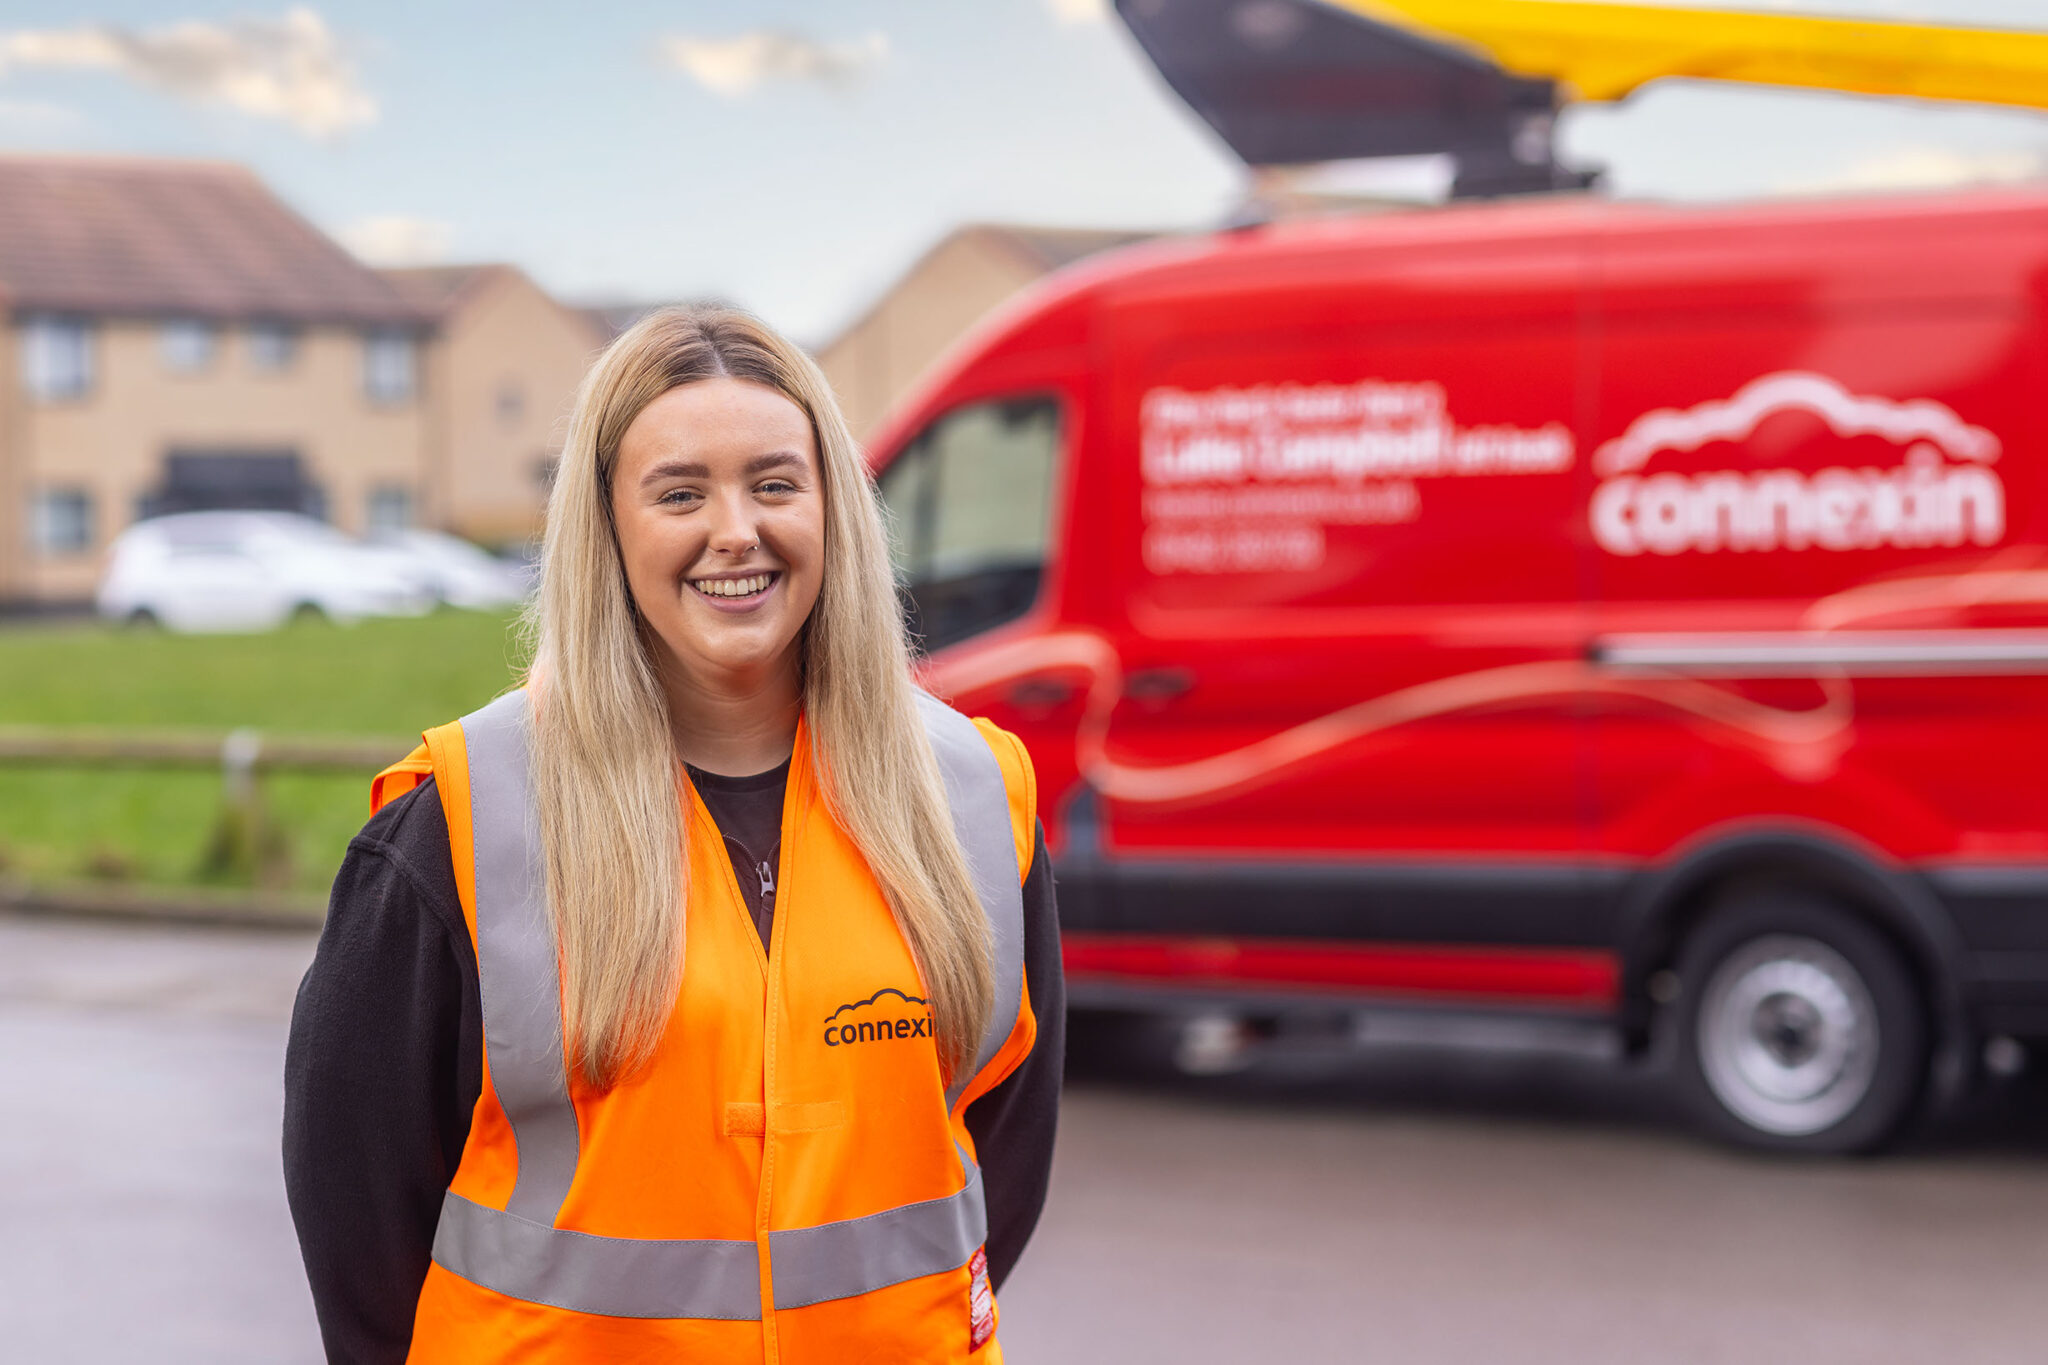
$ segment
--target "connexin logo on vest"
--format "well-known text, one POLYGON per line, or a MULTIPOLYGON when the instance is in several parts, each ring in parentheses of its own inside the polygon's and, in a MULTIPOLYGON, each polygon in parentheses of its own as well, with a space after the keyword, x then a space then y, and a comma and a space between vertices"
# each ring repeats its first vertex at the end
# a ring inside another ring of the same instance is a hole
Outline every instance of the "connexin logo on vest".
POLYGON ((839 1046, 871 1041, 932 1037, 934 1020, 927 1000, 893 988, 883 988, 866 999, 839 1006, 825 1022, 824 1039, 827 1046, 839 1046), (843 1017, 877 1005, 886 997, 893 997, 907 1005, 925 1008, 908 1017, 849 1019, 843 1017))

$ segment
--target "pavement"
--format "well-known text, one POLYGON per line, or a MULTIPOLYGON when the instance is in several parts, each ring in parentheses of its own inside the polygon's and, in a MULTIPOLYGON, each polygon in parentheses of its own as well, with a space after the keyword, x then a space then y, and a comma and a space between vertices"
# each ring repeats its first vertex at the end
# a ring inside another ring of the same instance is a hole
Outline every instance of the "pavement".
MULTIPOLYGON (((1607 1362, 2032 1363, 2048 1356, 2048 1082, 2029 1075, 2000 1085, 1883 1159, 1797 1162, 1728 1152, 1687 1134, 1666 1109, 1656 1078, 1588 1062, 1455 1056, 1411 1051, 1273 1064, 1236 1077, 1191 1082, 1097 1071, 1069 1085, 1051 1199, 1036 1240, 1002 1296, 1002 1338, 1011 1362, 1369 1361, 1487 1365, 1607 1362)), ((277 1137, 284 1024, 313 939, 304 933, 0 917, 0 1357, 12 1362, 300 1362, 322 1358, 280 1184, 277 1137)))

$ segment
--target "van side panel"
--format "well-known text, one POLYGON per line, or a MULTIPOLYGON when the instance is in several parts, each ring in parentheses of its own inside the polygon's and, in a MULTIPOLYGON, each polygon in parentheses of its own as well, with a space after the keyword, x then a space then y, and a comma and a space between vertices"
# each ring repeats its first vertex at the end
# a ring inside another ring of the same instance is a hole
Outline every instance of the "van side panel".
POLYGON ((2028 295, 2048 253, 2048 233, 1965 223, 1871 225, 1820 240, 1684 229, 1613 239, 1602 253, 1598 402, 1588 514, 1598 599, 1597 649, 1608 661, 1609 700, 1599 711, 1592 810, 1597 854, 1614 866, 1651 870, 1732 829, 1793 828, 1864 851, 1881 865, 1928 879, 1967 947, 1965 992, 1979 1003, 2047 1000, 2048 876, 2048 564, 2041 315, 2028 295))
POLYGON ((1110 578, 1121 586, 1121 612, 1106 622, 1122 673, 1122 694, 1104 715, 1096 784, 1102 844, 1112 859, 1119 932, 1379 942, 1607 946, 1612 936, 1580 857, 1584 744, 1575 697, 1585 641, 1576 386, 1582 362, 1581 251, 1567 242, 1548 251, 1336 255, 1298 267, 1298 279, 1174 298, 1117 298, 1105 310, 1112 378, 1103 497, 1118 518, 1110 578))

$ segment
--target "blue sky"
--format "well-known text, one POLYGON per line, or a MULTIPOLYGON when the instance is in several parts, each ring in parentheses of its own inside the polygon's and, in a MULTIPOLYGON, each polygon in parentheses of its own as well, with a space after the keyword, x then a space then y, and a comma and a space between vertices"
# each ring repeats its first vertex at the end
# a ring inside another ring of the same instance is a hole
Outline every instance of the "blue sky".
MULTIPOLYGON (((304 6, 183 0, 10 0, 0 14, 0 149, 220 157, 248 163, 313 220, 380 259, 512 260, 572 300, 720 295, 750 307, 807 341, 825 340, 931 241, 965 220, 1182 228, 1213 222, 1243 193, 1244 172, 1165 88, 1118 23, 1094 0, 841 0, 837 3, 607 3, 578 6, 323 0, 304 6)), ((1710 198, 1855 190, 2048 175, 2048 115, 1673 82, 1566 117, 1566 153, 1609 166, 1609 192, 1630 196, 1710 198)), ((1805 10, 2048 28, 2048 0, 1801 0, 1805 10)))

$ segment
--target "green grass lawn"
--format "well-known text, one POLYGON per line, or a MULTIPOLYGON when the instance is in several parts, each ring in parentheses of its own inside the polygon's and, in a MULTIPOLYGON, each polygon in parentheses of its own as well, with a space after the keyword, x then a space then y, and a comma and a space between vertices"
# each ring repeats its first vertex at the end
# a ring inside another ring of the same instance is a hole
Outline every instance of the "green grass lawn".
MULTIPOLYGON (((0 629, 0 725, 224 729, 246 725, 271 734, 389 737, 399 758, 424 728, 453 719, 488 700, 513 680, 520 657, 510 616, 445 610, 423 619, 368 621, 349 627, 311 622, 256 636, 185 636, 93 624, 19 625, 0 629)), ((44 883, 104 877, 170 885, 201 882, 203 852, 220 810, 219 773, 0 764, 0 871, 44 883)), ((358 775, 271 774, 264 783, 267 808, 289 843, 290 884, 296 892, 324 892, 349 838, 366 819, 369 771, 358 775)))

